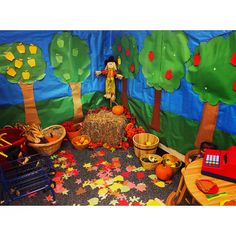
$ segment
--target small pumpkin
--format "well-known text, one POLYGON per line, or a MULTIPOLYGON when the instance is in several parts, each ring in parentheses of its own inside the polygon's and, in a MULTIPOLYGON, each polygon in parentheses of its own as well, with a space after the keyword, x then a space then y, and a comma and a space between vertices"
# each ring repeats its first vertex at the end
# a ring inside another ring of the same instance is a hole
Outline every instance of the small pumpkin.
POLYGON ((121 105, 115 105, 117 106, 113 106, 112 110, 113 114, 118 115, 119 115, 123 114, 124 110, 124 107, 121 105))
POLYGON ((157 165, 155 172, 156 172, 156 177, 157 175, 158 179, 165 181, 170 180, 173 174, 172 168, 170 166, 162 164, 158 164, 160 165, 157 165))

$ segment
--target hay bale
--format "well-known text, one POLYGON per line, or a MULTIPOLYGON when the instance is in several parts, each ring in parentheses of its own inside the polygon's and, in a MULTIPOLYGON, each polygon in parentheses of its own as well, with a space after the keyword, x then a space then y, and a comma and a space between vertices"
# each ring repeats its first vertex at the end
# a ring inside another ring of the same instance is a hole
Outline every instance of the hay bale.
POLYGON ((81 132, 82 134, 86 134, 90 136, 92 141, 96 143, 100 141, 114 146, 119 144, 121 142, 125 135, 125 127, 127 123, 127 118, 123 115, 118 116, 113 114, 111 111, 106 111, 102 110, 95 114, 93 113, 87 114, 83 123, 83 127, 81 132))

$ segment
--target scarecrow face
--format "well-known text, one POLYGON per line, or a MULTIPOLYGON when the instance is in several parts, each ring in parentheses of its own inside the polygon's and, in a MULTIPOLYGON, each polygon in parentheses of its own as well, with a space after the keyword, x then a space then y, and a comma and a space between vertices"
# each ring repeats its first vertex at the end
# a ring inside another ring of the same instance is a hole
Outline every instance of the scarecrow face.
POLYGON ((107 69, 112 69, 116 70, 116 66, 115 62, 108 62, 107 65, 107 69))

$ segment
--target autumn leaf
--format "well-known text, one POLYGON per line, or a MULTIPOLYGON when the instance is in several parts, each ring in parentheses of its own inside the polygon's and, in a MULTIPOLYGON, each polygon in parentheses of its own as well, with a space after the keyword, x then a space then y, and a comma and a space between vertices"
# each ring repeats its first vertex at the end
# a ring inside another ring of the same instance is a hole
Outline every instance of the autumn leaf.
POLYGON ((76 179, 75 183, 79 185, 82 181, 81 178, 80 179, 76 179))
POLYGON ((87 169, 88 168, 92 167, 92 164, 90 163, 86 163, 82 166, 87 169))
POLYGON ((55 186, 54 191, 57 193, 62 193, 64 190, 65 189, 62 184, 56 184, 56 188, 55 186))
POLYGON ((61 193, 64 195, 68 195, 69 190, 65 188, 63 192, 61 193))
POLYGON ((136 189, 140 191, 141 192, 146 191, 146 185, 143 183, 139 183, 138 185, 137 183, 136 189))
POLYGON ((128 206, 129 205, 128 201, 123 199, 124 200, 119 200, 118 205, 121 206, 128 206))
POLYGON ((98 198, 92 198, 88 200, 88 202, 90 206, 94 206, 98 204, 99 200, 98 198))
POLYGON ((122 172, 121 175, 124 177, 128 178, 130 174, 127 170, 126 172, 122 172))
POLYGON ((81 187, 82 188, 80 188, 75 191, 76 193, 76 195, 80 195, 84 193, 86 193, 86 189, 81 187))
POLYGON ((53 196, 51 195, 49 195, 45 197, 45 200, 49 202, 52 202, 53 200, 53 196))
POLYGON ((155 185, 161 188, 164 188, 165 186, 165 182, 161 181, 159 181, 155 183, 155 185))
POLYGON ((136 176, 139 180, 140 179, 144 178, 144 173, 142 172, 138 172, 137 174, 136 172, 136 176))
POLYGON ((118 204, 118 201, 116 200, 112 200, 109 204, 109 205, 113 205, 114 206, 118 204))

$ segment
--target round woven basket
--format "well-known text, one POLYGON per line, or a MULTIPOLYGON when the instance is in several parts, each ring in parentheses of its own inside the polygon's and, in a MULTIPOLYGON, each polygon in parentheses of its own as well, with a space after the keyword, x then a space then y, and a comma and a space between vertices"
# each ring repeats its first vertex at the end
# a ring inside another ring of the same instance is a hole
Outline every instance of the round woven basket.
POLYGON ((165 154, 162 156, 163 160, 164 163, 172 168, 173 174, 174 174, 179 170, 182 165, 182 162, 176 157, 170 154, 165 154), (173 165, 176 163, 179 163, 179 165, 174 167, 173 165))
POLYGON ((163 159, 161 156, 154 154, 142 154, 140 157, 140 161, 144 169, 149 170, 153 170, 155 169, 157 165, 161 163, 163 159), (142 160, 145 158, 150 158, 148 157, 153 157, 157 159, 157 161, 155 162, 146 162, 142 160))
POLYGON ((43 134, 45 138, 50 137, 51 135, 59 137, 58 139, 52 142, 43 144, 28 143, 28 146, 32 147, 35 150, 39 153, 46 155, 51 155, 57 151, 60 147, 63 140, 66 134, 66 131, 64 127, 60 125, 52 125, 54 126, 50 126, 42 130, 43 134))
POLYGON ((91 143, 91 138, 87 135, 82 135, 78 136, 72 139, 71 142, 75 149, 80 150, 87 148, 88 148, 90 141, 91 143), (88 143, 86 144, 79 144, 78 141, 82 138, 83 136, 83 138, 88 140, 88 143))

